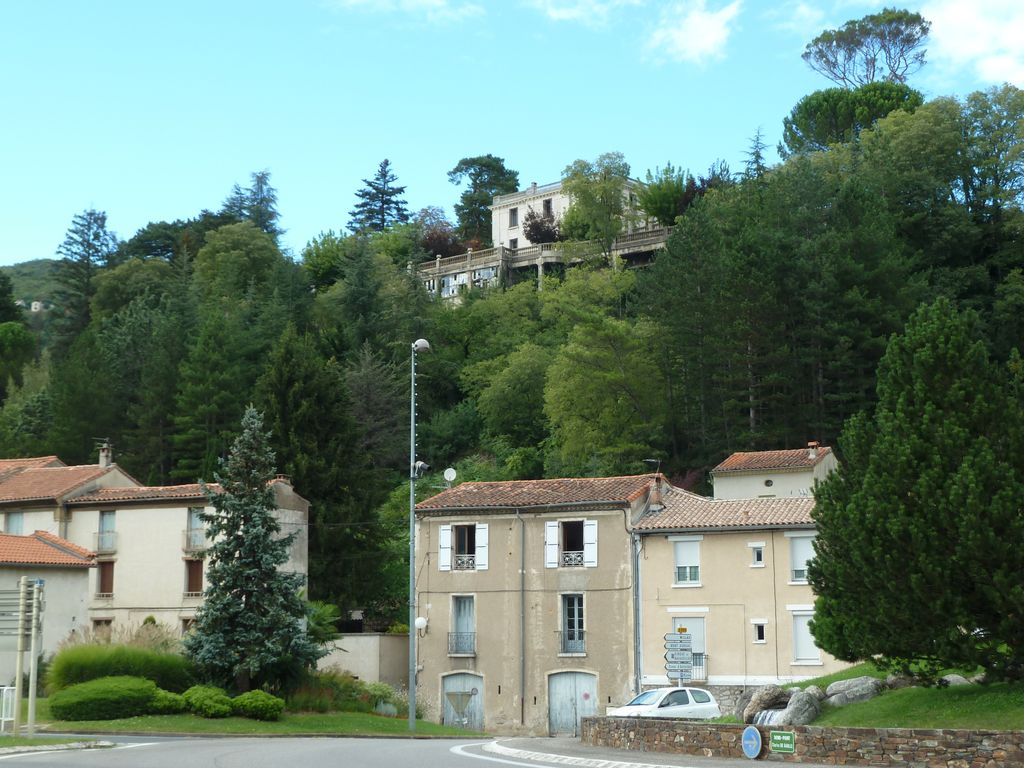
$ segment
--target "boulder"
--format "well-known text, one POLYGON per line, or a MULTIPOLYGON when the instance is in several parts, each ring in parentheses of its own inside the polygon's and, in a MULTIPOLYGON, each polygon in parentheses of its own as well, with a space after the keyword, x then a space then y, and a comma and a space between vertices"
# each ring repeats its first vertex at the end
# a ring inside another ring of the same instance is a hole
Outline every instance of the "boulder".
POLYGON ((858 684, 845 686, 839 692, 833 692, 833 684, 829 686, 826 692, 828 695, 824 702, 832 706, 840 707, 848 704, 871 699, 878 695, 884 688, 883 682, 875 678, 866 677, 864 678, 857 678, 858 684))
POLYGON ((906 676, 889 674, 886 679, 885 684, 887 688, 895 690, 914 686, 915 682, 913 678, 906 676))
POLYGON ((734 712, 734 714, 740 721, 744 721, 744 713, 747 706, 750 702, 753 695, 756 689, 750 688, 746 688, 739 696, 734 712))
POLYGON ((773 724, 784 725, 806 725, 814 721, 820 713, 821 709, 820 701, 815 694, 808 691, 797 691, 791 697, 785 710, 777 717, 773 719, 773 724))
POLYGON ((816 685, 811 685, 806 688, 805 692, 813 695, 819 702, 825 699, 826 697, 825 691, 820 687, 816 685))
POLYGON ((963 676, 956 674, 946 674, 941 679, 941 683, 950 686, 967 685, 971 683, 963 676))
POLYGON ((753 723, 757 713, 765 710, 784 709, 788 703, 790 694, 775 685, 768 685, 757 689, 743 711, 743 723, 753 723))
POLYGON ((860 691, 868 687, 874 688, 876 693, 883 687, 882 681, 876 678, 868 676, 859 677, 837 681, 829 685, 826 690, 826 697, 830 698, 838 694, 845 694, 852 690, 860 691))

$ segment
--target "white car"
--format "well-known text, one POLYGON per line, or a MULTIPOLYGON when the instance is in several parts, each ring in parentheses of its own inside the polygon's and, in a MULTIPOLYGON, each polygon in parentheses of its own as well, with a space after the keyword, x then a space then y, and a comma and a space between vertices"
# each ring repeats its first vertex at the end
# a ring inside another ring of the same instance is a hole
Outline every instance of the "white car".
POLYGON ((713 695, 705 689, 686 687, 672 687, 648 690, 640 694, 624 706, 608 709, 606 715, 616 717, 650 717, 707 719, 721 716, 721 711, 713 695))

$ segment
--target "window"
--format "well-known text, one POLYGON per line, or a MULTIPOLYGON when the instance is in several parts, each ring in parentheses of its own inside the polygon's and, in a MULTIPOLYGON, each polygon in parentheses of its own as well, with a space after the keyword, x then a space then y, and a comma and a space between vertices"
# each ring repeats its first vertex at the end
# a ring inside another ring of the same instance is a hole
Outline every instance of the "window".
POLYGON ((753 643, 758 644, 766 644, 766 628, 767 620, 763 619, 751 619, 751 622, 753 634, 753 643))
POLYGON ((181 621, 181 626, 182 636, 186 635, 194 629, 196 622, 195 618, 183 618, 181 621))
POLYGON ((790 577, 791 583, 807 583, 807 563, 813 559, 813 544, 814 534, 793 535, 787 534, 790 539, 791 571, 790 577))
POLYGON ((677 691, 674 691, 668 694, 659 706, 660 707, 664 707, 685 705, 689 704, 689 697, 686 690, 681 690, 677 691))
POLYGON ((815 643, 808 624, 814 615, 811 611, 793 613, 793 654, 794 664, 821 664, 820 652, 815 643))
POLYGON ((452 597, 452 623, 453 631, 449 633, 449 655, 475 655, 475 613, 474 596, 456 595, 452 597))
POLYGON ((553 200, 550 198, 542 200, 542 213, 543 217, 548 218, 553 218, 553 200))
POLYGON ((518 207, 514 207, 509 209, 508 216, 508 224, 509 228, 518 226, 518 207))
POLYGON ((570 653, 575 654, 585 653, 584 617, 583 612, 583 594, 563 594, 562 599, 562 626, 560 652, 564 654, 570 653))
POLYGON ((97 587, 96 597, 110 597, 113 595, 114 573, 114 561, 102 561, 98 562, 97 587))
POLYGON ((112 628, 112 619, 108 618, 98 618, 92 620, 92 629, 95 636, 109 640, 112 628))
POLYGON ((711 701, 709 694, 705 691, 701 689, 690 689, 690 692, 695 703, 707 703, 711 701))
POLYGON ((701 586, 700 569, 700 548, 701 536, 684 536, 682 537, 669 537, 669 540, 674 542, 675 560, 675 586, 701 586))
POLYGON ((488 524, 456 524, 454 525, 440 525, 439 530, 439 550, 438 555, 439 571, 463 571, 488 570, 488 524))
POLYGON ((765 564, 764 556, 765 542, 749 542, 747 545, 751 552, 751 560, 750 567, 757 568, 763 568, 765 564))
POLYGON ((188 509, 187 526, 184 538, 184 550, 187 552, 197 552, 206 549, 206 535, 202 520, 200 517, 203 508, 199 507, 191 507, 188 509))
POLYGON ((185 582, 184 597, 201 597, 203 592, 203 560, 199 559, 190 559, 185 561, 185 582))
POLYGON ((518 249, 518 239, 516 238, 511 238, 509 241, 509 249, 514 250, 518 249))
POLYGON ((569 521, 546 521, 545 526, 545 566, 549 568, 566 567, 597 567, 597 520, 571 520, 569 521))
POLYGON ((109 553, 116 552, 115 511, 104 510, 99 512, 99 529, 96 535, 96 546, 95 548, 98 553, 109 553))
POLYGON ((24 513, 20 511, 6 512, 4 519, 4 532, 8 534, 17 535, 23 535, 24 513))

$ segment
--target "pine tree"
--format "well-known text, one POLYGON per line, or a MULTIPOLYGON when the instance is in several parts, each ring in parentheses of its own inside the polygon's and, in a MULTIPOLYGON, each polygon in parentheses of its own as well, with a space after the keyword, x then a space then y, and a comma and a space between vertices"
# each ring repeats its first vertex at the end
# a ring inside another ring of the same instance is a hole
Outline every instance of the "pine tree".
POLYGON ((280 526, 274 515, 274 497, 270 482, 275 474, 274 459, 259 413, 249 405, 242 420, 242 431, 223 466, 224 475, 215 475, 221 489, 206 488, 214 512, 202 514, 210 541, 207 574, 209 583, 203 604, 197 612, 195 631, 185 638, 186 652, 213 681, 243 692, 258 686, 279 687, 285 678, 313 665, 320 654, 301 626, 306 612, 300 593, 304 579, 300 574, 283 572, 279 568, 287 562, 294 534, 281 537, 280 526))
POLYGON ((394 225, 409 222, 409 215, 405 200, 400 197, 405 191, 406 186, 396 186, 397 176, 392 172, 389 159, 385 159, 380 164, 377 172, 373 179, 363 179, 364 188, 356 192, 359 201, 349 214, 351 218, 348 228, 354 232, 381 232, 394 225))
POLYGON ((1024 415, 1003 368, 990 362, 971 314, 959 314, 948 300, 941 299, 914 314, 904 333, 891 340, 878 372, 878 403, 874 414, 849 421, 841 441, 843 465, 817 490, 815 556, 808 575, 818 597, 812 630, 819 645, 842 660, 873 659, 891 668, 934 674, 943 667, 983 667, 990 679, 1024 679, 1024 585, 1019 577, 1024 571, 1024 521, 1019 508, 1024 492, 1024 415))
POLYGON ((283 231, 278 225, 279 213, 277 209, 277 191, 270 183, 270 171, 264 170, 251 173, 251 185, 247 188, 243 188, 238 184, 233 185, 231 193, 222 205, 221 214, 229 216, 238 221, 249 221, 274 239, 275 245, 283 231))

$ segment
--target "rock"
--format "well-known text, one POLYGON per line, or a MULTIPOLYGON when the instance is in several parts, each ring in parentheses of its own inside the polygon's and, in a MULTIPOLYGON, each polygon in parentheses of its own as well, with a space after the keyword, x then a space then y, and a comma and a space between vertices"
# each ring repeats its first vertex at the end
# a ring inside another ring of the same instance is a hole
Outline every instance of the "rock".
POLYGON ((970 684, 968 680, 962 676, 957 674, 947 674, 940 679, 943 684, 950 686, 957 686, 970 684))
POLYGON ((765 710, 784 709, 788 703, 790 695, 778 686, 768 685, 757 689, 743 711, 743 722, 749 724, 753 722, 757 713, 765 710))
POLYGON ((824 690, 818 686, 814 685, 806 687, 805 692, 813 695, 819 702, 825 699, 826 695, 824 690))
POLYGON ((837 681, 829 685, 826 690, 826 697, 830 698, 838 694, 848 692, 855 689, 858 691, 866 687, 873 687, 876 692, 882 688, 883 684, 879 679, 868 676, 859 677, 837 681))
POLYGON ((734 714, 739 720, 744 721, 744 712, 752 697, 755 691, 753 688, 747 688, 739 696, 734 712, 734 714))
POLYGON ((820 701, 815 694, 808 691, 798 691, 792 695, 786 708, 781 715, 773 719, 775 725, 807 725, 817 718, 821 710, 820 701))
POLYGON ((885 684, 888 689, 900 689, 914 686, 915 684, 913 678, 897 675, 889 675, 886 679, 885 684))

